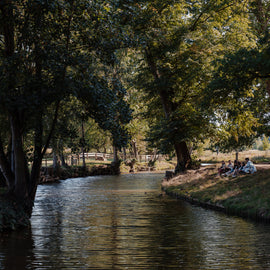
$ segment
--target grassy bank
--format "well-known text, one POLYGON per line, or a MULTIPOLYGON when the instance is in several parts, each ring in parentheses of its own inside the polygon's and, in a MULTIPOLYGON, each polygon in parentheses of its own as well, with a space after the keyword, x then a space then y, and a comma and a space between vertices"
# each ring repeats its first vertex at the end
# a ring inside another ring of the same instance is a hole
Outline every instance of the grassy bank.
POLYGON ((202 169, 195 171, 190 171, 184 174, 178 176, 168 181, 164 180, 161 187, 167 192, 165 193, 205 206, 224 211, 228 213, 255 219, 270 221, 270 169, 265 166, 257 166, 258 170, 254 175, 246 175, 235 178, 221 177, 217 175, 217 167, 215 166, 201 168, 202 169))

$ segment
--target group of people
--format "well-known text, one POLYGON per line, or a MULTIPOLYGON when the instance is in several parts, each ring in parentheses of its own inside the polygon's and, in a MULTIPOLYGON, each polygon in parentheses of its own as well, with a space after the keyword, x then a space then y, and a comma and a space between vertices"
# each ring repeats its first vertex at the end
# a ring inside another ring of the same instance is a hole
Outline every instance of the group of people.
POLYGON ((242 162, 235 160, 233 164, 229 159, 227 166, 226 164, 223 160, 221 165, 222 166, 218 168, 218 174, 221 176, 229 176, 236 177, 237 175, 251 173, 251 174, 257 171, 256 167, 255 166, 251 160, 250 161, 248 157, 247 159, 246 157, 245 162, 242 162))

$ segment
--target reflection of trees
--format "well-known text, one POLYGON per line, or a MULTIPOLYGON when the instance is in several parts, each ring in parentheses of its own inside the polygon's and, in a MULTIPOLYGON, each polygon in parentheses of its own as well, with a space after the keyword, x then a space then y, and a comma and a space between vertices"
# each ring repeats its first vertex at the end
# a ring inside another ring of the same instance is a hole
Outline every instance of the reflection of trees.
POLYGON ((61 253, 61 249, 63 238, 63 222, 64 206, 64 202, 61 196, 58 196, 59 189, 57 189, 57 185, 52 185, 50 189, 48 196, 45 195, 40 202, 36 203, 34 213, 33 212, 34 218, 32 218, 33 236, 37 247, 42 248, 45 253, 49 256, 61 253))
POLYGON ((178 202, 174 200, 161 200, 160 202, 156 202, 159 209, 150 215, 149 216, 150 227, 149 236, 149 253, 148 257, 153 261, 152 263, 164 268, 185 269, 193 269, 195 265, 199 266, 202 262, 204 256, 204 252, 199 237, 195 237, 194 232, 196 232, 196 228, 194 228, 194 219, 192 211, 190 207, 186 207, 185 203, 178 202))
MULTIPOLYGON (((259 236, 258 231, 254 230, 254 225, 251 223, 241 218, 229 217, 225 215, 206 211, 204 216, 199 228, 200 234, 199 236, 205 251, 205 256, 204 260, 206 266, 214 265, 216 266, 222 266, 227 269, 263 269, 269 262, 269 258, 266 264, 267 259, 262 263, 258 264, 258 258, 256 254, 260 250, 260 245, 255 244, 259 236)), ((195 220, 201 220, 199 216, 195 216, 195 220)), ((263 252, 269 253, 265 249, 263 252)))
MULTIPOLYGON (((111 201, 111 211, 109 217, 109 218, 111 221, 110 229, 111 239, 111 249, 115 252, 111 252, 111 269, 117 269, 118 260, 118 256, 117 256, 115 251, 118 250, 118 207, 118 203, 119 199, 118 198, 116 202, 115 196, 113 197, 108 199, 111 201)), ((117 183, 119 182, 116 182, 116 190, 118 186, 117 183)))
POLYGON ((149 176, 139 184, 139 176, 135 176, 129 181, 128 177, 100 177, 97 182, 77 181, 67 180, 64 184, 54 185, 48 189, 44 190, 44 196, 39 197, 36 203, 32 219, 32 230, 0 238, 0 269, 11 270, 16 269, 35 269, 36 265, 40 263, 48 269, 78 268, 83 269, 193 269, 266 269, 270 262, 268 254, 270 238, 267 225, 258 226, 239 218, 235 218, 202 209, 176 200, 157 197, 156 184, 152 186, 149 176))
POLYGON ((119 258, 121 254, 120 250, 122 249, 121 242, 121 206, 123 202, 123 197, 118 194, 119 177, 112 177, 112 178, 108 187, 106 182, 105 187, 100 190, 96 190, 89 199, 92 201, 88 203, 87 211, 85 214, 85 221, 89 226, 85 236, 85 240, 82 242, 87 253, 93 255, 87 257, 87 263, 92 267, 96 267, 96 269, 119 269, 119 258))
POLYGON ((6 234, 2 234, 0 237, 0 269, 12 270, 25 269, 32 269, 30 265, 35 260, 33 251, 34 245, 34 241, 33 243, 31 228, 19 231, 6 234))
POLYGON ((149 234, 149 257, 152 263, 164 268, 183 269, 263 269, 270 263, 268 254, 270 235, 268 239, 264 239, 267 230, 263 228, 261 236, 257 229, 254 230, 254 224, 240 218, 229 217, 223 214, 205 210, 196 207, 192 207, 180 201, 170 201, 166 200, 161 203, 161 207, 156 213, 151 215, 151 234, 149 234))
POLYGON ((260 269, 269 269, 270 263, 269 251, 270 235, 269 233, 265 233, 266 231, 270 232, 270 225, 268 224, 256 224, 258 225, 253 224, 258 234, 253 236, 254 240, 254 244, 252 245, 255 249, 254 255, 258 264, 260 269), (268 266, 267 268, 265 267, 268 266))

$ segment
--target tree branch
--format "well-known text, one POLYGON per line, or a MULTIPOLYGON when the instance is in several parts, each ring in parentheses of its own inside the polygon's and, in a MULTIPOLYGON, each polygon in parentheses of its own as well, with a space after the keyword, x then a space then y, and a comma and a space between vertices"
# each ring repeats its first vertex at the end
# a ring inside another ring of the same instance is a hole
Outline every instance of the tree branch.
MULTIPOLYGON (((200 13, 198 17, 199 18, 196 18, 194 22, 190 28, 191 31, 195 31, 196 28, 199 22, 199 21, 204 14, 205 14, 207 9, 205 7, 205 10, 200 13)), ((216 13, 217 13, 230 7, 234 5, 233 3, 229 4, 228 5, 217 10, 216 13)), ((211 15, 209 16, 201 22, 206 22, 208 19, 212 17, 211 15)))
POLYGON ((53 122, 52 123, 50 132, 48 136, 42 152, 41 154, 43 159, 44 154, 45 156, 46 151, 48 148, 50 141, 52 137, 53 132, 54 132, 57 121, 60 105, 60 101, 58 101, 56 105, 55 111, 54 114, 53 122))

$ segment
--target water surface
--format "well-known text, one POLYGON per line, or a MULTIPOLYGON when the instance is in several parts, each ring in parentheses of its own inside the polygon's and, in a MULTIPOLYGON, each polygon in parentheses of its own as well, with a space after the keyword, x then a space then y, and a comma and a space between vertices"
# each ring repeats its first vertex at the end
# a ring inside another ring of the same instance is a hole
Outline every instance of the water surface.
POLYGON ((39 185, 34 210, 31 222, 31 229, 16 233, 1 235, 0 246, 0 269, 12 270, 39 269, 147 269, 270 269, 270 226, 266 224, 259 224, 235 217, 229 217, 223 214, 204 209, 164 196, 160 196, 160 185, 163 174, 129 174, 131 175, 93 177, 70 179, 47 185, 39 185))

